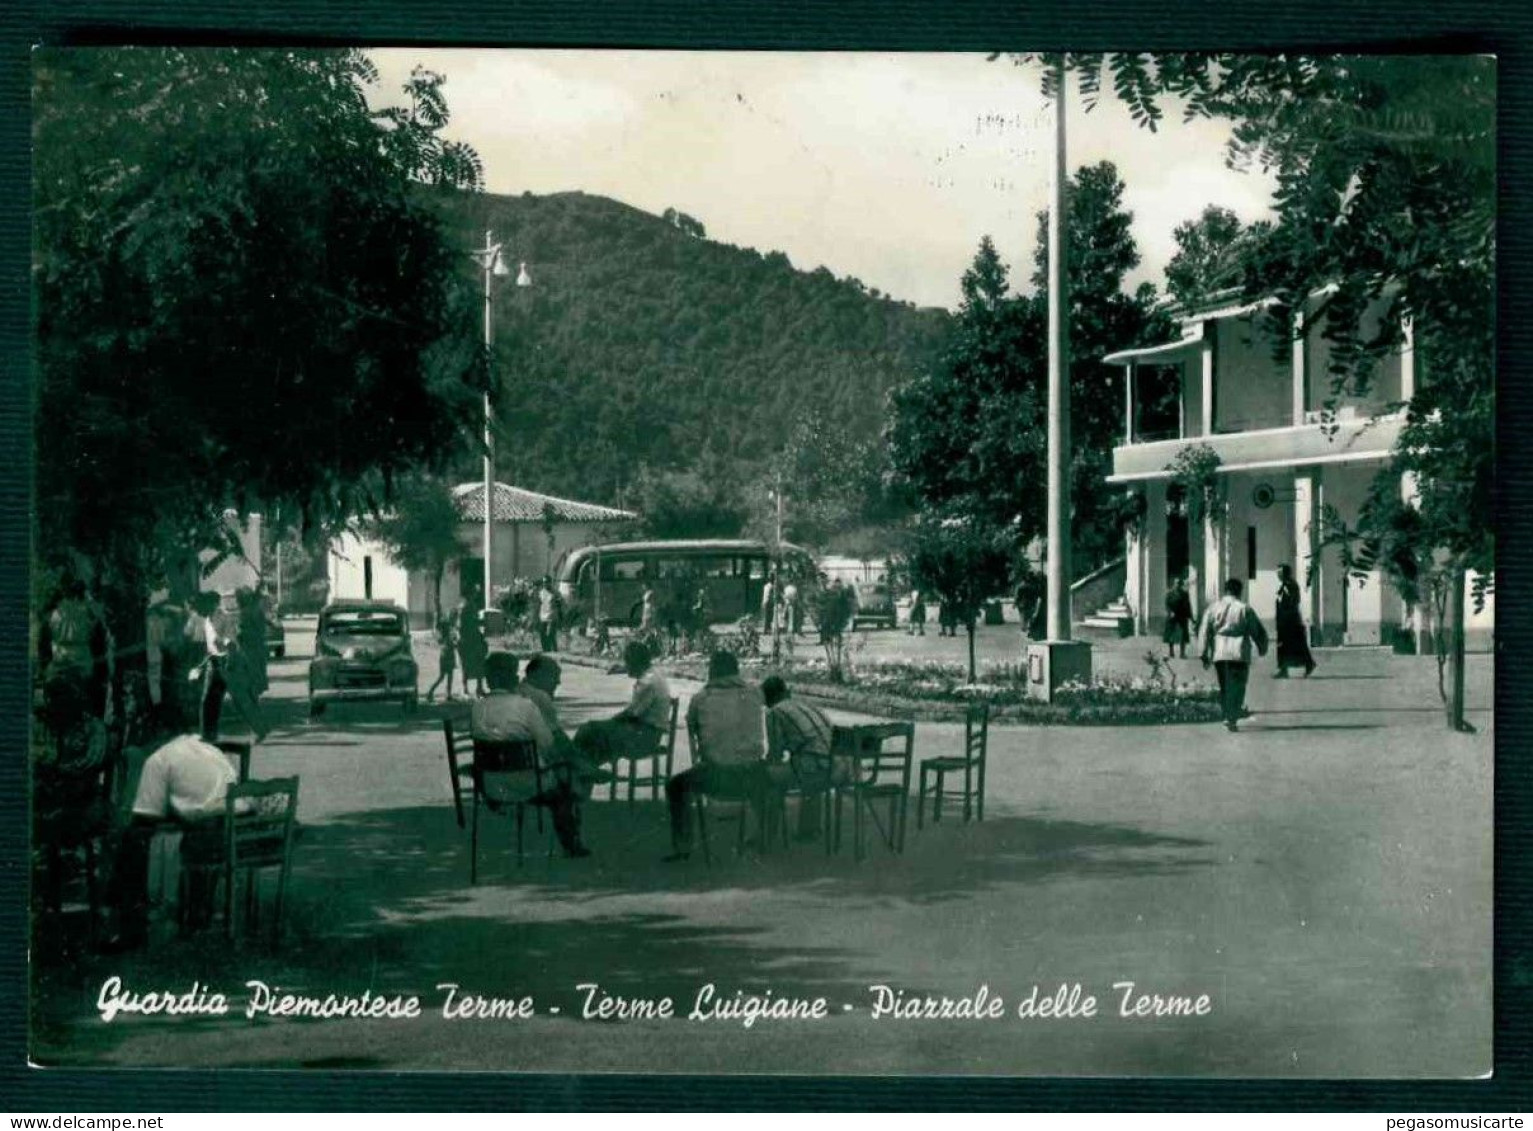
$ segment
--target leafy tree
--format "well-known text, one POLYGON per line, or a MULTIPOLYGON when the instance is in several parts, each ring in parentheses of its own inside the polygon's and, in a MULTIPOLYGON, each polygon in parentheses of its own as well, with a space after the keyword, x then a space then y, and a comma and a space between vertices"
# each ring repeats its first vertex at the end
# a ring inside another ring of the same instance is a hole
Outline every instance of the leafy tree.
POLYGON ((1178 249, 1166 267, 1166 284, 1168 293, 1184 305, 1196 305, 1221 291, 1240 286, 1244 282, 1245 258, 1270 234, 1271 225, 1264 220, 1245 228, 1233 211, 1210 204, 1198 218, 1178 225, 1172 234, 1178 249))
POLYGON ((971 683, 977 678, 975 647, 975 626, 986 602, 1008 590, 1012 574, 1013 553, 1010 532, 970 518, 945 518, 935 514, 923 515, 912 529, 904 567, 916 586, 938 599, 967 630, 968 654, 968 678, 971 683))
POLYGON ((412 75, 409 110, 373 112, 366 97, 377 73, 360 51, 129 49, 40 51, 34 68, 35 222, 34 298, 37 315, 37 546, 44 561, 84 554, 122 598, 108 605, 130 633, 146 583, 181 555, 220 543, 223 510, 282 509, 312 524, 337 522, 385 494, 393 474, 450 452, 475 405, 479 350, 471 292, 460 291, 461 261, 426 202, 424 186, 477 187, 477 163, 468 149, 440 140, 446 114, 437 75, 412 75))
POLYGON ((632 491, 633 505, 641 515, 641 529, 645 536, 658 539, 683 538, 737 537, 746 521, 745 507, 734 484, 728 480, 710 477, 698 471, 664 471, 641 469, 632 491))
POLYGON ((447 566, 465 554, 468 548, 461 534, 461 520, 451 488, 443 480, 425 475, 414 475, 397 484, 390 508, 364 524, 365 532, 384 546, 395 561, 406 570, 429 573, 432 583, 433 622, 442 618, 441 583, 447 566))
MULTIPOLYGON (((1033 293, 1018 298, 1007 295, 1007 270, 986 238, 962 281, 963 299, 950 348, 936 368, 894 393, 887 435, 892 466, 926 505, 982 519, 993 528, 1011 530, 1018 548, 1045 533, 1047 448, 1047 250, 1041 247, 1034 259, 1033 293)), ((1153 288, 1124 294, 1123 278, 1139 261, 1130 232, 1131 215, 1121 208, 1123 182, 1110 162, 1080 169, 1070 192, 1072 459, 1070 474, 1075 558, 1088 570, 1122 553, 1120 495, 1106 484, 1113 448, 1122 434, 1122 373, 1100 361, 1108 353, 1169 332, 1169 324, 1155 312, 1153 288)), ((1039 216, 1040 232, 1046 229, 1046 215, 1039 216)))
POLYGON ((1496 63, 1486 56, 1190 55, 1048 55, 1077 75, 1091 98, 1106 79, 1140 121, 1153 128, 1162 116, 1158 101, 1171 94, 1185 100, 1187 116, 1221 116, 1234 122, 1230 162, 1258 164, 1275 172, 1277 223, 1251 256, 1243 278, 1246 298, 1273 297, 1278 341, 1287 341, 1295 313, 1304 312, 1302 331, 1331 342, 1333 393, 1366 393, 1384 356, 1397 349, 1409 324, 1422 367, 1400 438, 1373 494, 1381 501, 1405 478, 1416 484, 1415 500, 1363 508, 1356 523, 1333 525, 1326 540, 1348 548, 1353 562, 1377 561, 1405 595, 1418 593, 1422 565, 1443 578, 1453 690, 1446 695, 1449 726, 1464 730, 1462 593, 1467 570, 1489 579, 1494 573, 1494 318, 1496 159, 1496 63), (1325 287, 1317 310, 1310 300, 1325 287))

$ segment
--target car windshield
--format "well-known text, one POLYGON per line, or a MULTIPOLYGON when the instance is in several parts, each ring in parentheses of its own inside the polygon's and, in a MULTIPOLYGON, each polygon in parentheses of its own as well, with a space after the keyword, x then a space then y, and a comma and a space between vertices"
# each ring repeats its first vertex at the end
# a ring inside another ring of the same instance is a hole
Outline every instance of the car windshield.
POLYGON ((402 616, 398 613, 386 610, 343 610, 330 613, 325 617, 322 630, 325 635, 358 635, 397 636, 403 634, 402 616))

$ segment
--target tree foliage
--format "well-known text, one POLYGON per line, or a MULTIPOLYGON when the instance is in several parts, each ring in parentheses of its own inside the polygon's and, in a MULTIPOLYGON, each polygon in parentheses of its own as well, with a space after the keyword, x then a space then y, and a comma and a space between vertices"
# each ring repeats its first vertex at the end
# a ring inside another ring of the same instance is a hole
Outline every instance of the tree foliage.
POLYGON ((396 484, 391 505, 380 514, 364 522, 364 531, 387 549, 391 558, 405 570, 426 572, 432 578, 434 619, 442 616, 440 590, 445 568, 466 553, 468 548, 461 534, 462 521, 451 489, 445 481, 431 475, 415 474, 396 484))
POLYGON ((930 598, 935 597, 952 620, 966 627, 968 638, 968 675, 971 682, 977 677, 974 638, 976 623, 986 602, 1008 591, 1012 580, 1014 556, 1010 531, 970 518, 945 517, 929 512, 916 521, 909 536, 909 544, 903 565, 914 584, 930 598))
MULTIPOLYGON (((1419 572, 1427 563, 1443 589, 1457 589, 1467 569, 1489 578, 1494 570, 1494 288, 1496 252, 1496 62, 1485 56, 1189 55, 1085 55, 1035 57, 1051 66, 1062 62, 1093 95, 1109 75, 1115 91, 1152 129, 1160 117, 1158 102, 1169 95, 1183 100, 1186 116, 1223 116, 1235 125, 1228 156, 1232 165, 1256 164, 1277 174, 1276 225, 1251 250, 1242 279, 1246 298, 1276 298, 1270 313, 1284 342, 1298 313, 1305 335, 1323 335, 1331 344, 1333 393, 1367 393, 1383 358, 1400 347, 1410 326, 1420 370, 1393 457, 1355 523, 1334 524, 1327 540, 1346 549, 1350 561, 1377 562, 1405 594, 1423 592, 1419 572), (1417 487, 1414 500, 1392 501, 1406 475, 1417 487)), ((1464 726, 1460 709, 1450 706, 1450 724, 1464 726)))
MULTIPOLYGON (((950 347, 938 365, 894 394, 887 434, 892 466, 924 503, 1011 531, 1018 547, 1045 534, 1047 464, 1047 307, 1046 214, 1042 214, 1030 294, 1008 295, 1008 271, 986 237, 962 282, 964 298, 950 347)), ((1132 216, 1122 209, 1123 182, 1111 162, 1081 168, 1071 182, 1068 226, 1070 286, 1073 551, 1082 569, 1090 569, 1122 553, 1122 521, 1116 492, 1106 483, 1113 445, 1121 441, 1123 425, 1122 371, 1101 362, 1105 354, 1167 334, 1170 325, 1155 311, 1152 287, 1125 294, 1122 280, 1140 261, 1130 230, 1132 216)))
MULTIPOLYGON (((766 474, 805 417, 854 446, 878 437, 887 391, 926 367, 941 347, 951 319, 948 313, 874 297, 856 281, 835 278, 829 271, 798 272, 784 255, 714 243, 667 220, 600 197, 567 192, 551 196, 442 198, 443 216, 455 242, 472 247, 489 227, 533 276, 530 288, 499 286, 493 294, 498 474, 530 489, 603 503, 627 498, 632 507, 674 475, 681 488, 690 476, 738 495, 725 508, 749 510, 748 488, 766 474)), ((474 474, 475 451, 459 449, 459 474, 474 474)))
POLYGON ((477 158, 438 136, 447 119, 440 78, 419 71, 411 78, 408 110, 374 112, 366 95, 377 74, 360 51, 130 49, 41 51, 34 68, 38 545, 43 560, 83 553, 124 584, 161 568, 175 543, 192 550, 218 541, 223 509, 282 508, 317 523, 356 513, 400 471, 450 452, 474 400, 479 349, 455 251, 422 198, 422 185, 477 187, 477 158))
POLYGON ((1208 205, 1198 218, 1178 225, 1172 234, 1178 249, 1165 269, 1167 293, 1184 305, 1192 306, 1208 300, 1218 293, 1243 286, 1249 257, 1271 233, 1271 224, 1262 220, 1246 228, 1234 212, 1215 205, 1208 205))

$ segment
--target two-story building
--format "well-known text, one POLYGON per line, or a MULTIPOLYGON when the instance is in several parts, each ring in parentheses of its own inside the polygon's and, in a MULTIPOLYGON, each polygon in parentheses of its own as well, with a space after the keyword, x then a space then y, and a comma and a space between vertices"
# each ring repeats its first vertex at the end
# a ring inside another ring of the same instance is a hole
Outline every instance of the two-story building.
MULTIPOLYGON (((1185 578, 1197 613, 1217 597, 1226 578, 1240 577, 1254 606, 1271 627, 1280 564, 1290 564, 1303 591, 1303 610, 1314 643, 1327 646, 1392 644, 1401 628, 1420 636, 1425 619, 1408 606, 1380 572, 1349 578, 1336 547, 1319 549, 1327 507, 1352 523, 1379 472, 1386 466, 1405 419, 1398 407, 1409 400, 1421 376, 1409 332, 1402 347, 1381 363, 1365 396, 1342 395, 1327 421, 1326 402, 1332 397, 1331 346, 1318 331, 1297 336, 1281 361, 1263 304, 1230 299, 1185 311, 1178 340, 1119 352, 1105 359, 1126 370, 1125 441, 1114 450, 1111 481, 1140 488, 1146 501, 1139 527, 1128 536, 1125 598, 1139 633, 1158 633, 1164 625, 1164 595, 1172 578, 1185 578), (1204 444, 1218 456, 1219 505, 1202 521, 1189 521, 1187 503, 1169 468, 1180 452, 1204 444)), ((1467 629, 1470 646, 1488 647, 1493 624, 1493 606, 1474 613, 1471 606, 1467 629)))

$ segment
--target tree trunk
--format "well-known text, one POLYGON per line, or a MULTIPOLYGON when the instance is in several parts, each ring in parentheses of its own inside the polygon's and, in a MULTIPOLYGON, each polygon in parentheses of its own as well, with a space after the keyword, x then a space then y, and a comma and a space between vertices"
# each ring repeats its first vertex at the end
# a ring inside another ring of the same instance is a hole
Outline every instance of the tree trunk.
POLYGON ((975 620, 971 617, 967 623, 968 659, 968 681, 971 685, 976 682, 977 675, 976 668, 975 641, 975 620))
POLYGON ((1451 590, 1448 595, 1449 625, 1448 648, 1449 652, 1450 692, 1447 698, 1447 721, 1449 729, 1459 732, 1473 732, 1474 728, 1465 720, 1465 570, 1456 566, 1449 574, 1451 590))
POLYGON ((445 564, 438 561, 432 572, 432 581, 433 585, 432 596, 432 627, 435 628, 440 622, 442 618, 441 599, 440 592, 445 564))

